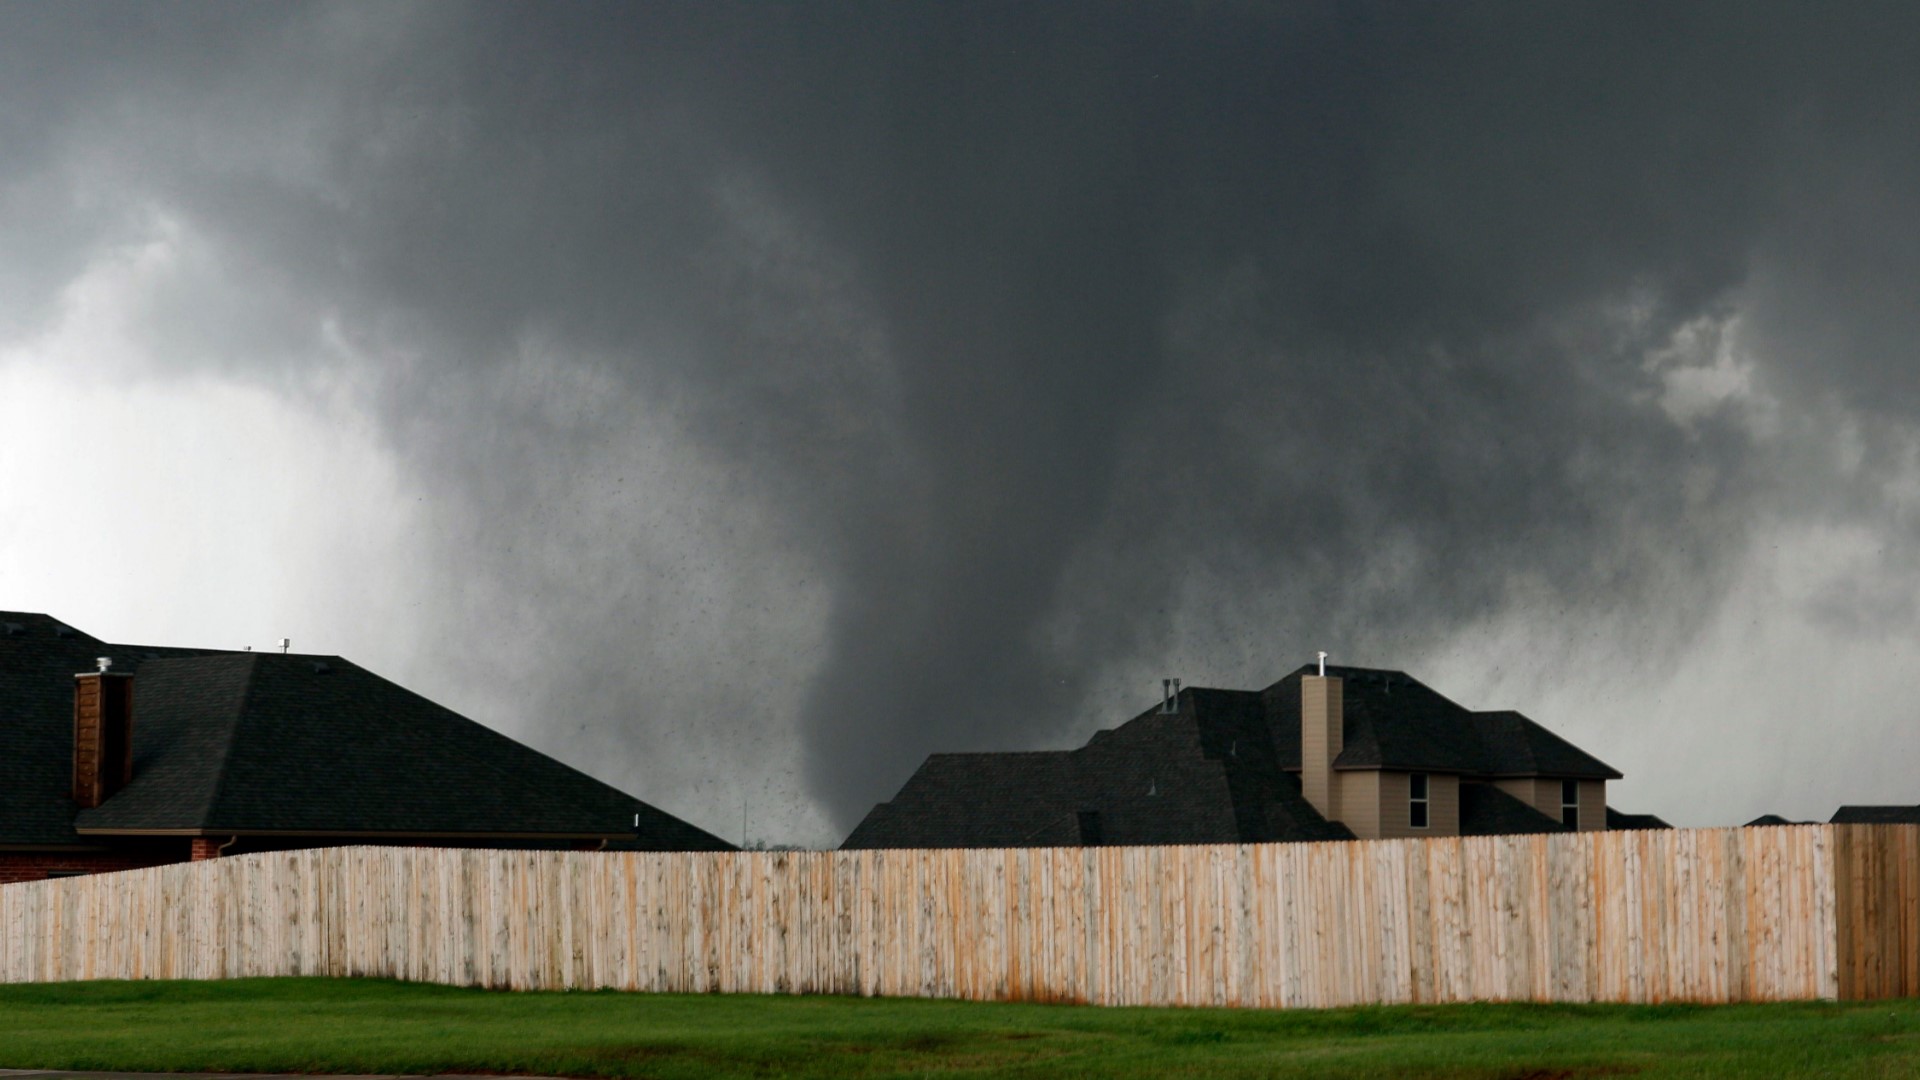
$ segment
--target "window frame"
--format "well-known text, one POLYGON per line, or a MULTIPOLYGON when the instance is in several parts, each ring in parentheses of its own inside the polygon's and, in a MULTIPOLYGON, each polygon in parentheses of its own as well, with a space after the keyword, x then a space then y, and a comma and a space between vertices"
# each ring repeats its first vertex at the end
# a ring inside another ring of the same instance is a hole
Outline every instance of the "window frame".
POLYGON ((1580 825, 1578 780, 1561 780, 1561 822, 1571 830, 1578 832, 1580 825))
POLYGON ((1409 807, 1408 828, 1428 830, 1431 826, 1431 775, 1423 772, 1409 773, 1409 807))

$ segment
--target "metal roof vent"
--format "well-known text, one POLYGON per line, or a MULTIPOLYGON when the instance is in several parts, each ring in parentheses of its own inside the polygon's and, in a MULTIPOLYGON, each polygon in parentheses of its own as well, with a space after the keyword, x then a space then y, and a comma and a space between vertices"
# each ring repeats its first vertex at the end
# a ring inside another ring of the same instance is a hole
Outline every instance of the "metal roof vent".
POLYGON ((103 656, 96 658, 96 664, 99 672, 104 673, 108 672, 111 667, 113 662, 112 658, 103 656))
POLYGON ((1326 676, 1326 661, 1328 653, 1324 651, 1317 651, 1318 665, 1318 674, 1321 678, 1326 676))
POLYGON ((1178 712, 1178 697, 1181 686, 1181 679, 1162 679, 1163 695, 1162 706, 1160 712, 1164 714, 1173 714, 1178 712))

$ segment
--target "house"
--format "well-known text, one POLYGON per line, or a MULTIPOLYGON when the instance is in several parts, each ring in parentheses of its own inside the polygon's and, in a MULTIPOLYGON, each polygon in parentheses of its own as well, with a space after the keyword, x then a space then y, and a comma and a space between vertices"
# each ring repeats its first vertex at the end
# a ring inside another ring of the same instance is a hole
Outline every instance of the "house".
POLYGON ((1400 670, 1306 665, 1262 691, 1172 687, 1160 705, 1070 751, 932 754, 889 802, 878 804, 846 839, 843 848, 994 847, 1257 842, 1520 833, 1667 827, 1652 815, 1623 815, 1607 806, 1605 785, 1623 774, 1517 712, 1466 710, 1400 670))
MULTIPOLYGON (((1838 808, 1829 821, 1833 824, 1920 824, 1920 806, 1845 805, 1838 808)), ((1746 827, 1775 826, 1813 824, 1818 822, 1788 820, 1780 815, 1768 813, 1745 823, 1746 827)))
POLYGON ((1903 806, 1844 805, 1840 807, 1829 821, 1835 824, 1920 824, 1920 805, 1903 806))
POLYGON ((1662 819, 1652 814, 1633 814, 1621 812, 1609 806, 1606 811, 1606 830, 1638 830, 1671 829, 1671 825, 1662 819))
POLYGON ((336 656, 219 651, 109 644, 41 613, 0 613, 0 882, 147 866, 243 852, 346 844, 714 850, 730 847, 720 839, 336 656))

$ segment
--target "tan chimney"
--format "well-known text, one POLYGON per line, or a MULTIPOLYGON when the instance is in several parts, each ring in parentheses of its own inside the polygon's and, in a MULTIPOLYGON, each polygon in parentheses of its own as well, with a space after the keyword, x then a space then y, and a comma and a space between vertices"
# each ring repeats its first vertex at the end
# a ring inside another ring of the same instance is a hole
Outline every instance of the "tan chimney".
POLYGON ((1337 820, 1335 779, 1331 764, 1343 749, 1343 682, 1339 677, 1304 675, 1301 680, 1302 789, 1305 797, 1328 821, 1337 820))
POLYGON ((132 675, 110 672, 111 659, 102 657, 97 671, 75 675, 74 722, 74 764, 72 798, 83 809, 98 806, 132 779, 132 675))

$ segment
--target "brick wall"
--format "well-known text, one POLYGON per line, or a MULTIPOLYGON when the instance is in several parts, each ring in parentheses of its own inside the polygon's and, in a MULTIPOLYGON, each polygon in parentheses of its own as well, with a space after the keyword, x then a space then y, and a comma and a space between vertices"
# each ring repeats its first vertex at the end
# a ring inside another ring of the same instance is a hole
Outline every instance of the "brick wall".
POLYGON ((512 839, 477 838, 466 840, 396 837, 385 840, 350 837, 241 837, 215 836, 186 838, 119 838, 114 850, 65 852, 29 851, 0 851, 0 884, 44 879, 51 875, 103 873, 265 851, 296 850, 349 845, 436 846, 535 850, 548 849, 594 851, 603 847, 599 842, 546 842, 512 839))
POLYGON ((142 851, 86 852, 0 852, 0 884, 44 879, 53 874, 101 873, 139 868, 183 861, 185 850, 174 852, 147 850, 142 851))

